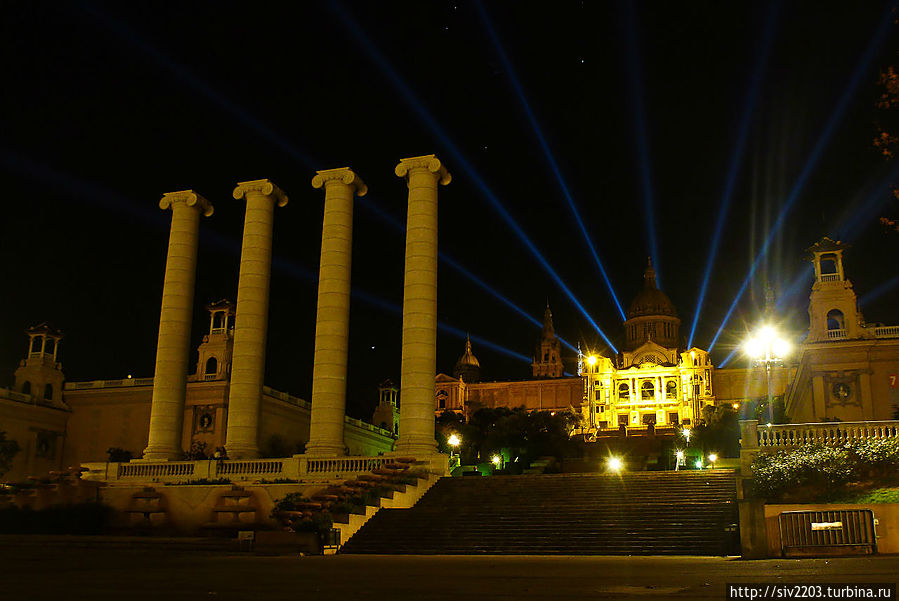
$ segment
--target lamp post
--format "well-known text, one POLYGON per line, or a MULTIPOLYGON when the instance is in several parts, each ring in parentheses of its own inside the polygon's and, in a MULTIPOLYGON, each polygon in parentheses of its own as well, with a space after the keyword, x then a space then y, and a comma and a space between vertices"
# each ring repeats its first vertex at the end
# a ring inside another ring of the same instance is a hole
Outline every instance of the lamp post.
POLYGON ((587 374, 587 380, 588 384, 586 393, 587 395, 587 406, 589 414, 588 425, 591 429, 597 428, 596 411, 596 395, 595 391, 596 385, 596 381, 594 375, 594 368, 597 362, 597 357, 592 354, 585 359, 588 366, 587 374))
MULTIPOLYGON (((447 441, 451 448, 450 459, 458 458, 460 465, 461 463, 461 458, 458 454, 458 448, 461 443, 461 438, 455 433, 450 435, 447 441)), ((452 464, 455 465, 455 463, 452 464)))
POLYGON ((790 344, 782 338, 772 326, 764 325, 758 331, 756 335, 748 339, 744 345, 744 352, 759 365, 764 364, 766 371, 766 383, 768 410, 768 420, 770 424, 774 422, 773 402, 771 383, 771 366, 783 361, 790 351, 790 344))

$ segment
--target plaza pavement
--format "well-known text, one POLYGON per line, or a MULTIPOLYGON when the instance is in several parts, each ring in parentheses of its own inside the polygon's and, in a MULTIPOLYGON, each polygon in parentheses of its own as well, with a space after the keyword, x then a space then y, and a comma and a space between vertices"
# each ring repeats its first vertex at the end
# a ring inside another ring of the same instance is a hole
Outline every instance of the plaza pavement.
POLYGON ((272 599, 365 601, 492 600, 643 599, 725 599, 724 583, 755 582, 809 583, 816 582, 894 582, 899 581, 899 555, 824 559, 743 561, 737 558, 689 557, 386 556, 270 557, 199 549, 184 545, 143 543, 95 544, 86 539, 0 537, 0 600, 106 600, 127 601, 226 600, 261 601, 272 599))

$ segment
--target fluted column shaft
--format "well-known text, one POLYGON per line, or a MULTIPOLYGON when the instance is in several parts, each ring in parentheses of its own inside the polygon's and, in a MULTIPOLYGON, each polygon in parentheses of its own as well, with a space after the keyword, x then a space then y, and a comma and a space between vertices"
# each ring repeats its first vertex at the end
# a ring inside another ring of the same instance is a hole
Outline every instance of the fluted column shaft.
POLYGON ((353 204, 353 194, 364 195, 368 190, 358 176, 348 168, 318 171, 312 182, 314 188, 325 188, 325 197, 319 279, 312 389, 311 406, 310 438, 305 453, 313 456, 341 455, 345 453, 344 434, 350 298, 353 204))
POLYGON ((236 310, 226 437, 226 448, 230 458, 258 458, 258 431, 264 375, 271 268, 274 205, 283 206, 287 203, 287 196, 267 179, 239 183, 232 196, 236 199, 246 198, 246 211, 241 254, 236 310))
POLYGON ((181 439, 183 427, 192 316, 197 263, 199 221, 201 213, 209 217, 214 209, 206 199, 190 190, 165 194, 159 203, 160 208, 173 210, 164 279, 153 386, 148 443, 142 458, 150 460, 177 459, 181 452, 181 439))
POLYGON ((434 154, 401 160, 395 174, 408 180, 408 205, 405 259, 400 401, 401 405, 399 438, 396 445, 396 452, 415 456, 435 453, 434 399, 436 364, 437 286, 437 223, 438 215, 437 192, 438 184, 447 185, 452 177, 434 154))

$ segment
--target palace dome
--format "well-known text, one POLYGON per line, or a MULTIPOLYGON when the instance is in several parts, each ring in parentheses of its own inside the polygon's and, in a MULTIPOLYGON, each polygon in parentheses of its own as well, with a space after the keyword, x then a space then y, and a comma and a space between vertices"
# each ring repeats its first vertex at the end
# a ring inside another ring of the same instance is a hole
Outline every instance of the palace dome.
POLYGON ((673 304, 664 292, 657 288, 655 271, 650 260, 644 272, 644 286, 631 303, 627 312, 628 319, 644 316, 668 316, 677 317, 677 312, 673 304))
POLYGON ((470 383, 479 381, 480 371, 480 365, 478 360, 473 354, 469 337, 467 337, 464 352, 457 361, 454 367, 453 373, 456 378, 461 377, 466 383, 470 383))

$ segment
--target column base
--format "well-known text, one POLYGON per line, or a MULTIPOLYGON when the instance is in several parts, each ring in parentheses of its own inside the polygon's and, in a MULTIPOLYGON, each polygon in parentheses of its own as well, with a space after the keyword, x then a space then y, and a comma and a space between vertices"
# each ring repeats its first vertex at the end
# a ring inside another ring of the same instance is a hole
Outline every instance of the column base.
POLYGON ((256 459, 260 457, 260 454, 258 448, 254 446, 248 446, 230 445, 226 444, 225 448, 228 459, 256 459))
POLYGON ((415 457, 424 457, 437 454, 437 445, 436 440, 404 440, 400 437, 395 446, 395 453, 399 456, 405 455, 415 457))
POLYGON ((342 457, 347 455, 346 448, 342 443, 338 444, 313 441, 309 441, 305 448, 305 455, 312 457, 342 457))
POLYGON ((141 459, 131 461, 173 461, 180 460, 183 455, 183 449, 171 447, 147 447, 143 452, 141 459))

